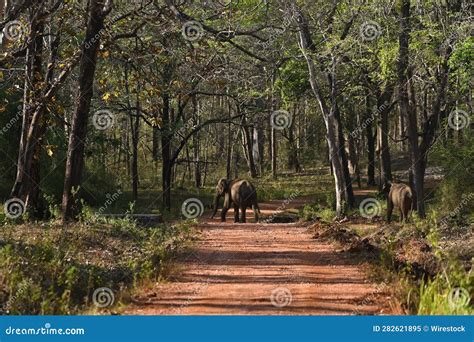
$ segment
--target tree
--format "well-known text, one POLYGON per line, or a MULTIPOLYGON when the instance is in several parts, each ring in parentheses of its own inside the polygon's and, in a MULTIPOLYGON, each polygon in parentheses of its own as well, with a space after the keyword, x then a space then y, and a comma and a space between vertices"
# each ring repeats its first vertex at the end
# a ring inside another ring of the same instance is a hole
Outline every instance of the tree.
POLYGON ((299 8, 295 5, 295 9, 297 14, 299 29, 299 38, 300 46, 307 63, 309 74, 309 79, 313 93, 319 104, 320 108, 325 124, 327 132, 327 141, 329 149, 329 153, 335 182, 336 200, 336 213, 339 218, 344 214, 346 205, 350 207, 354 206, 354 199, 352 189, 352 183, 349 175, 342 125, 340 118, 339 108, 337 102, 337 94, 335 68, 336 66, 334 55, 332 58, 332 67, 325 76, 329 83, 328 87, 330 92, 330 102, 328 103, 324 94, 322 85, 318 78, 315 62, 311 54, 316 54, 317 52, 310 33, 308 24, 305 17, 299 8))
POLYGON ((101 40, 101 34, 104 27, 104 21, 106 17, 110 12, 112 8, 112 0, 90 0, 88 12, 89 17, 81 54, 78 83, 78 89, 76 108, 71 121, 71 131, 69 137, 66 166, 66 170, 63 195, 62 199, 63 221, 67 221, 72 219, 78 214, 77 192, 81 184, 81 179, 84 166, 84 154, 85 142, 87 134, 87 127, 91 101, 93 94, 93 85, 99 48, 101 40))

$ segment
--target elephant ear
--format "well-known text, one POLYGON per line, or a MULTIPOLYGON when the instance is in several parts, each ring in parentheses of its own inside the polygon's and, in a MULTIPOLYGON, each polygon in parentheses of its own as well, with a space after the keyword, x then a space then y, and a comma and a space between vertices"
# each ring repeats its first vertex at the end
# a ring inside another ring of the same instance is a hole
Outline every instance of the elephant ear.
POLYGON ((382 189, 382 193, 387 193, 387 195, 390 191, 392 184, 392 182, 388 181, 383 185, 382 189))
POLYGON ((224 190, 224 192, 228 192, 229 190, 230 185, 230 181, 226 179, 224 179, 223 178, 222 183, 224 190))

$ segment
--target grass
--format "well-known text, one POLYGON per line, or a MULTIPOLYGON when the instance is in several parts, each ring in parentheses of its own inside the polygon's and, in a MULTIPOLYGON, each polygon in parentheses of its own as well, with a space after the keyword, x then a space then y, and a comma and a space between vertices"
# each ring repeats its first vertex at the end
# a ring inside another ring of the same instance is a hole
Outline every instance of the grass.
MULTIPOLYGON (((328 198, 332 198, 332 177, 329 175, 322 175, 314 171, 302 174, 296 176, 292 174, 280 174, 276 180, 270 177, 264 177, 251 180, 256 187, 259 202, 284 199, 311 195, 314 200, 318 202, 327 202, 328 198)), ((143 184, 150 187, 140 188, 138 199, 134 202, 133 211, 138 214, 161 214, 168 220, 172 220, 182 218, 181 207, 184 201, 192 197, 199 199, 203 204, 204 208, 210 209, 213 202, 213 198, 215 190, 215 186, 213 182, 197 189, 189 180, 171 188, 171 212, 162 209, 162 194, 159 183, 143 184)), ((133 201, 131 192, 125 189, 119 197, 107 209, 106 213, 124 213, 129 210, 130 204, 133 201)), ((90 202, 90 208, 91 214, 102 206, 106 199, 90 202)), ((243 175, 241 178, 249 178, 243 175)), ((220 204, 222 206, 223 198, 220 204)))
MULTIPOLYGON (((0 212, 0 221, 3 225, 0 231, 0 304, 0 313, 17 314, 74 314, 95 311, 92 296, 95 290, 102 287, 109 287, 115 295, 115 310, 129 301, 130 293, 144 284, 164 279, 172 270, 170 261, 177 252, 189 246, 194 236, 190 222, 176 221, 181 218, 181 205, 187 198, 197 197, 207 209, 211 205, 215 186, 210 185, 197 189, 188 181, 180 186, 172 189, 172 212, 163 212, 161 206, 161 192, 156 189, 139 189, 139 199, 130 207, 131 193, 124 190, 107 209, 106 213, 162 214, 168 222, 183 222, 175 225, 161 225, 149 228, 138 227, 135 223, 126 217, 122 219, 98 220, 95 215, 104 205, 98 202, 93 207, 86 205, 81 216, 82 222, 65 227, 53 221, 31 224, 5 221, 4 215, 0 212)), ((472 304, 462 299, 467 292, 470 297, 474 291, 472 272, 450 255, 436 227, 436 215, 430 215, 427 219, 421 220, 415 216, 411 223, 403 225, 395 222, 389 225, 382 223, 383 219, 368 220, 361 217, 357 208, 347 213, 350 220, 346 225, 363 238, 373 235, 383 239, 381 257, 373 273, 381 280, 393 285, 397 297, 407 312, 413 314, 473 314, 472 304), (406 269, 398 269, 393 262, 393 256, 399 252, 411 254, 409 241, 414 240, 429 244, 443 271, 433 277, 423 279, 414 279, 408 265, 406 269), (380 236, 379 232, 386 232, 385 236, 380 236)), ((254 179, 260 202, 306 196, 310 197, 312 202, 300 209, 298 214, 302 219, 311 221, 317 218, 331 225, 335 216, 332 176, 314 171, 303 174, 281 174, 276 180, 270 177, 254 179)), ((386 211, 386 202, 374 192, 362 191, 357 200, 370 196, 378 198, 381 206, 381 217, 386 211)), ((51 199, 50 207, 58 211, 51 199)), ((457 234, 464 238, 466 234, 457 234)))
MULTIPOLYGON (((462 234, 463 238, 467 240, 460 244, 457 237, 449 236, 438 227, 440 213, 429 209, 429 215, 424 219, 420 219, 415 213, 409 223, 401 224, 396 221, 390 224, 386 223, 383 217, 386 211, 386 201, 375 193, 364 197, 376 197, 381 208, 380 215, 371 220, 363 218, 357 208, 348 212, 349 221, 343 224, 343 227, 357 233, 361 241, 367 239, 380 249, 379 257, 372 265, 369 277, 373 280, 389 284, 396 299, 396 305, 401 307, 400 312, 423 315, 470 315, 474 314, 474 308, 471 299, 474 292, 474 276, 472 272, 472 260, 466 261, 466 255, 472 255, 472 248, 462 248, 463 255, 460 248, 472 240, 469 234, 462 234), (416 274, 421 266, 431 270, 434 266, 442 270, 430 275, 424 275, 416 274), (447 240, 457 241, 457 247, 454 251, 445 247, 447 240), (406 264, 401 268, 400 261, 406 264)), ((317 219, 330 229, 339 227, 334 222, 335 213, 332 208, 330 198, 325 201, 317 201, 302 208, 299 214, 303 220, 310 221, 317 219)))
POLYGON ((472 274, 467 273, 462 276, 457 283, 452 283, 443 275, 437 277, 433 280, 426 283, 421 282, 418 295, 419 299, 417 309, 417 315, 474 315, 474 309, 471 302, 474 289, 472 274))
MULTIPOLYGON (((127 191, 113 192, 104 196, 104 203, 99 202, 92 206, 84 202, 79 222, 65 227, 53 219, 59 217, 59 208, 52 197, 48 197, 48 205, 53 216, 51 220, 28 224, 20 219, 13 221, 6 219, 4 214, 0 213, 0 301, 0 313, 17 315, 30 314, 70 314, 96 312, 92 296, 98 288, 109 288, 114 296, 114 306, 109 310, 118 310, 129 301, 130 295, 134 290, 148 283, 163 280, 172 270, 170 261, 177 252, 189 246, 194 235, 189 221, 171 225, 164 224, 149 228, 139 227, 128 217, 103 220, 96 213, 118 213, 161 214, 161 193, 153 189, 139 189, 139 199, 131 206, 131 193, 127 191), (107 198, 113 199, 107 204, 107 198)), ((328 178, 324 176, 309 175, 300 177, 282 176, 277 179, 255 179, 260 201, 290 198, 317 192, 323 199, 330 190, 324 190, 328 178)), ((191 187, 176 187, 172 191, 172 212, 164 212, 164 218, 169 222, 181 218, 181 204, 190 197, 197 197, 207 208, 212 202, 214 187, 209 186, 198 189, 191 187)))
POLYGON ((177 251, 185 247, 192 237, 192 231, 187 223, 173 226, 163 225, 150 228, 140 228, 128 219, 117 219, 107 223, 80 223, 64 227, 56 223, 26 224, 15 225, 4 224, 0 232, 0 303, 4 303, 0 308, 2 314, 39 314, 43 315, 58 314, 75 314, 94 309, 92 297, 95 290, 103 287, 110 288, 115 298, 115 307, 123 304, 131 291, 145 282, 159 280, 166 275, 169 261, 177 251))

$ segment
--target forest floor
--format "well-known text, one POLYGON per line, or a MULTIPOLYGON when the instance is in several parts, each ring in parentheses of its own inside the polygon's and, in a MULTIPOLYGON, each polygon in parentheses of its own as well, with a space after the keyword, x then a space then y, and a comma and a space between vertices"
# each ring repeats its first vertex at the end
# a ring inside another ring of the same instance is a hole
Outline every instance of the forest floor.
MULTIPOLYGON (((306 223, 253 223, 253 216, 247 215, 247 224, 233 224, 233 210, 229 210, 225 224, 217 218, 212 220, 202 217, 196 227, 200 234, 194 246, 176 260, 173 274, 164 282, 160 282, 140 290, 123 313, 135 315, 201 315, 226 314, 307 315, 396 314, 388 286, 379 284, 369 278, 369 265, 363 254, 343 250, 334 242, 316 238, 306 223)), ((309 202, 309 198, 301 197, 286 204, 282 201, 271 201, 261 204, 262 214, 267 217, 278 213, 281 208, 298 208, 309 202)))

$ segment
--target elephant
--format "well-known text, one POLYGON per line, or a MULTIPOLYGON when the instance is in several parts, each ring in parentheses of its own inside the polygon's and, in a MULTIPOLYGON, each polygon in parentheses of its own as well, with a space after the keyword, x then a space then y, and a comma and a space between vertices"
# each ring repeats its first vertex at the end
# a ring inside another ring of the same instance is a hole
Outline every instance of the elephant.
POLYGON ((387 198, 387 221, 390 222, 392 214, 394 207, 398 207, 400 211, 400 221, 405 223, 408 219, 409 212, 416 209, 416 195, 414 191, 408 185, 400 183, 388 183, 383 189, 384 193, 388 193, 387 198))
POLYGON ((221 221, 225 222, 226 218, 226 214, 232 204, 234 211, 234 223, 239 223, 237 222, 246 223, 246 210, 248 207, 252 207, 255 217, 256 223, 258 220, 260 211, 257 200, 257 193, 253 184, 246 180, 235 179, 233 180, 228 180, 222 177, 218 182, 216 188, 216 192, 214 200, 214 206, 211 218, 215 217, 218 207, 220 198, 224 195, 224 203, 221 215, 221 221), (240 221, 239 218, 239 208, 241 212, 240 221))

